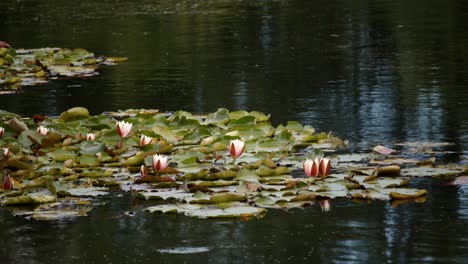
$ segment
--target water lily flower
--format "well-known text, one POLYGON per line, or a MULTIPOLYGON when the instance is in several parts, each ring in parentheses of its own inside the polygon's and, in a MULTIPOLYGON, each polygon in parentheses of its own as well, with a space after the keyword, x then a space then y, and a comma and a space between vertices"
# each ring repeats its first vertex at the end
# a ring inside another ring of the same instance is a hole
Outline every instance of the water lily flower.
POLYGON ((39 126, 37 129, 37 133, 44 135, 48 135, 46 134, 50 131, 49 130, 48 128, 43 126, 39 126))
POLYGON ((168 157, 163 155, 156 154, 152 156, 153 163, 153 167, 156 173, 161 171, 165 169, 169 164, 168 159, 168 157))
POLYGON ((0 48, 7 48, 7 49, 11 48, 10 44, 6 43, 8 42, 0 41, 0 48))
POLYGON ((86 138, 86 140, 90 141, 91 140, 95 140, 95 134, 93 133, 87 133, 86 138))
POLYGON ((130 123, 123 121, 118 121, 117 123, 116 121, 117 132, 120 137, 123 138, 127 137, 130 133, 132 127, 132 123, 130 123))
POLYGON ((245 142, 241 140, 236 139, 230 141, 229 150, 231 157, 235 159, 241 156, 244 150, 245 146, 245 142))
POLYGON ((321 200, 319 201, 322 211, 326 211, 327 212, 331 210, 331 200, 329 199, 324 199, 326 200, 321 200))
POLYGON ((315 160, 307 159, 303 164, 303 168, 305 173, 307 177, 317 177, 319 174, 319 166, 320 162, 318 158, 313 159, 315 160))
POLYGON ((10 148, 3 148, 3 153, 4 157, 8 157, 11 153, 9 149, 10 148))
POLYGON ((153 138, 145 135, 141 135, 140 142, 140 147, 142 147, 146 145, 150 144, 153 138))
POLYGON ((146 165, 142 165, 140 169, 140 173, 141 177, 146 177, 147 175, 147 170, 145 166, 146 165))
POLYGON ((5 190, 12 190, 13 188, 13 184, 11 179, 9 175, 4 175, 3 178, 2 185, 2 189, 5 190))
POLYGON ((2 127, 0 127, 0 139, 4 134, 4 128, 2 127))
POLYGON ((331 168, 331 164, 330 159, 326 158, 324 158, 320 161, 319 170, 319 174, 323 177, 325 177, 329 175, 331 168))

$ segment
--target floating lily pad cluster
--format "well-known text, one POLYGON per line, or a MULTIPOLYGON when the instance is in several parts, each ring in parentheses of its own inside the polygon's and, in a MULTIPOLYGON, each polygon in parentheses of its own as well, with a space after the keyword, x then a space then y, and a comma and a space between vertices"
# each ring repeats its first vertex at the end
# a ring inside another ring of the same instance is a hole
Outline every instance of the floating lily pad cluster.
MULTIPOLYGON (((97 202, 93 197, 106 195, 113 191, 126 191, 141 199, 152 200, 146 212, 175 213, 204 218, 259 218, 265 215, 268 209, 281 209, 300 208, 311 205, 318 201, 324 210, 330 210, 330 199, 343 198, 378 200, 423 199, 428 191, 407 187, 411 176, 430 176, 439 174, 454 176, 462 174, 465 168, 434 167, 432 163, 427 167, 420 167, 414 162, 401 171, 399 163, 371 164, 395 158, 409 159, 405 154, 337 154, 336 150, 345 151, 345 145, 342 140, 327 133, 316 133, 313 127, 292 121, 284 125, 274 126, 269 122, 270 116, 256 111, 232 111, 220 109, 213 113, 198 115, 183 111, 164 113, 154 110, 130 110, 90 116, 86 109, 77 106, 54 118, 23 118, 11 113, 0 111, 0 126, 3 130, 0 140, 0 172, 3 178, 3 189, 0 193, 0 203, 15 214, 37 219, 52 219, 86 215, 97 202), (303 162, 308 158, 313 159, 324 154, 331 159, 332 167, 330 174, 325 177, 306 177, 303 168, 303 162), (228 147, 233 140, 241 140, 246 145, 242 153, 238 150, 229 152, 228 147), (26 204, 38 204, 35 209, 18 207, 26 204), (156 159, 162 164, 153 164, 156 159), (170 165, 165 166, 168 157, 170 165), (428 173, 435 170, 439 173, 428 173)), ((411 159, 421 161, 419 156, 411 159)))
POLYGON ((23 85, 35 85, 45 83, 50 79, 67 78, 78 78, 94 76, 98 74, 97 69, 99 65, 108 65, 127 60, 127 58, 109 57, 96 57, 93 53, 81 48, 70 49, 62 48, 21 49, 17 49, 2 47, 0 50, 0 89, 0 93, 10 93, 17 89, 23 85))

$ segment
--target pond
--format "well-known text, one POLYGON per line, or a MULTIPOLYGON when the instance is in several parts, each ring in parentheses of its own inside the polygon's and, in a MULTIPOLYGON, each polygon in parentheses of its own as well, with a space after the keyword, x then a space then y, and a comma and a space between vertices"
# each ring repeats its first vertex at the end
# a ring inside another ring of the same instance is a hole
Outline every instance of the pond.
MULTIPOLYGON (((15 47, 36 48, 52 46, 85 48, 99 55, 129 57, 126 63, 102 68, 99 75, 86 79, 56 80, 44 85, 25 87, 19 95, 0 95, 0 109, 28 116, 35 114, 57 115, 73 106, 84 106, 93 114, 129 108, 152 108, 167 111, 184 110, 197 113, 213 112, 219 108, 255 110, 270 113, 275 125, 294 119, 313 126, 319 131, 333 131, 337 136, 349 140, 352 151, 367 151, 378 144, 389 146, 399 142, 453 142, 449 161, 457 162, 468 154, 468 71, 468 36, 464 25, 468 10, 462 1, 339 1, 274 0, 252 1, 244 0, 154 1, 84 0, 72 4, 68 1, 2 0, 0 4, 0 38, 15 47)), ((466 263, 468 256, 468 188, 443 186, 444 180, 413 179, 410 185, 428 189, 427 202, 396 205, 387 202, 355 203, 346 199, 333 199, 331 212, 322 212, 318 204, 301 210, 270 210, 262 220, 240 221, 214 221, 184 217, 158 216, 142 211, 152 202, 139 200, 117 191, 101 199, 103 205, 95 207, 88 216, 64 221, 29 221, 12 215, 1 206, 0 255, 3 263, 258 263, 316 262, 331 263, 393 262, 400 263, 466 263), (133 218, 124 214, 131 210, 137 213, 133 218)))

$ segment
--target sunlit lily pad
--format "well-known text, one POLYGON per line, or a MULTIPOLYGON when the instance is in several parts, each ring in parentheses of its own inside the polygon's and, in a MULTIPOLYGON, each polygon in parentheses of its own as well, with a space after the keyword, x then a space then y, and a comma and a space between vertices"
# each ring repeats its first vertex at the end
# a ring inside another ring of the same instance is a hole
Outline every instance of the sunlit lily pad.
POLYGON ((175 213, 184 214, 188 216, 200 218, 244 218, 261 218, 266 214, 266 210, 262 208, 254 207, 242 204, 236 203, 228 203, 226 208, 222 205, 195 205, 189 204, 167 205, 161 205, 149 207, 144 210, 154 213, 175 213))
POLYGON ((463 171, 459 169, 453 169, 441 167, 414 167, 412 168, 408 168, 401 171, 402 175, 416 177, 432 177, 449 178, 454 177, 460 175, 463 171))

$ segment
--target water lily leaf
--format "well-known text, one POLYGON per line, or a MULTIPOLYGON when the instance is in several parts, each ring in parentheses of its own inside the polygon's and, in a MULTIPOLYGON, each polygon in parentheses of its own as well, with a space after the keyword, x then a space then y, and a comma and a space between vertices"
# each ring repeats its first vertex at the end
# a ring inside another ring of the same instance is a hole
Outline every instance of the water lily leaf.
POLYGON ((15 158, 9 158, 6 162, 6 164, 7 166, 15 168, 21 170, 30 170, 34 167, 33 166, 27 163, 22 161, 15 158))
POLYGON ((376 188, 377 185, 381 188, 387 188, 402 187, 407 185, 409 181, 408 179, 397 177, 399 178, 393 178, 387 177, 385 178, 378 178, 374 180, 366 182, 362 182, 361 184, 366 188, 376 188))
POLYGON ((241 169, 234 179, 239 181, 250 182, 258 182, 260 178, 260 177, 256 175, 253 171, 245 169, 241 169))
POLYGON ((205 179, 209 180, 212 179, 220 179, 225 180, 232 179, 236 177, 238 173, 237 171, 229 170, 222 170, 224 171, 220 171, 213 174, 208 175, 205 179))
POLYGON ((57 149, 53 151, 46 154, 49 157, 56 161, 63 162, 67 160, 72 160, 76 158, 76 153, 72 151, 70 151, 63 149, 57 149))
POLYGON ((34 143, 40 143, 46 136, 39 134, 34 131, 28 130, 24 130, 26 131, 21 132, 18 137, 18 142, 20 143, 25 147, 29 147, 34 143))
POLYGON ((106 62, 116 63, 117 62, 124 62, 128 60, 128 58, 126 57, 107 57, 106 60, 106 62))
POLYGON ((255 111, 251 111, 249 114, 250 116, 254 116, 255 117, 257 122, 264 122, 269 121, 270 117, 270 114, 267 115, 261 112, 255 111))
POLYGON ((228 123, 230 118, 229 117, 229 112, 228 110, 224 108, 220 108, 215 112, 207 115, 206 118, 205 122, 209 123, 210 124, 224 125, 228 123))
POLYGON ((161 140, 154 144, 150 144, 146 145, 141 149, 144 151, 149 155, 157 154, 161 154, 168 153, 173 149, 173 145, 168 143, 164 140, 161 140))
POLYGON ((198 161, 203 159, 204 158, 204 154, 199 152, 189 151, 180 151, 172 156, 172 161, 177 163, 179 167, 180 166, 190 166, 196 164, 198 164, 198 161))
POLYGON ((74 66, 58 65, 55 65, 51 66, 47 66, 47 68, 52 75, 54 75, 66 77, 88 77, 93 76, 97 74, 96 69, 96 67, 92 67, 88 66, 84 67, 74 66))
POLYGON ((87 214, 92 208, 91 202, 89 200, 85 200, 81 198, 66 198, 54 203, 41 204, 31 211, 27 210, 15 210, 14 215, 17 216, 22 216, 28 219, 41 220, 52 220, 65 219, 77 217, 82 216, 86 216, 87 214))
POLYGON ((237 119, 233 119, 228 123, 228 127, 237 129, 242 127, 249 128, 254 128, 256 124, 256 117, 252 116, 244 116, 244 117, 237 119))
POLYGON ((256 217, 258 218, 263 216, 266 214, 266 210, 262 208, 259 208, 237 203, 228 203, 228 207, 224 208, 218 206, 210 205, 179 204, 173 205, 161 205, 149 207, 144 210, 149 212, 164 213, 175 213, 184 214, 188 216, 202 218, 251 218, 256 217))
POLYGON ((215 194, 210 197, 210 203, 222 203, 238 201, 243 201, 246 199, 245 195, 234 193, 218 193, 220 194, 215 194))
POLYGON ((80 154, 79 159, 80 166, 85 167, 95 167, 100 165, 100 163, 96 156, 86 155, 81 155, 80 154))
POLYGON ((274 198, 268 197, 262 197, 255 200, 255 205, 259 207, 265 208, 282 209, 302 208, 308 206, 312 204, 311 201, 304 201, 284 202, 277 202, 274 198))
POLYGON ((80 154, 93 155, 104 151, 105 147, 106 146, 102 143, 95 141, 83 141, 80 145, 80 154))
POLYGON ((12 117, 9 121, 5 123, 7 125, 14 131, 17 133, 21 133, 21 132, 29 130, 25 123, 21 121, 15 117, 12 117))
POLYGON ((361 199, 380 200, 389 200, 390 198, 389 194, 385 194, 380 192, 373 189, 357 190, 351 190, 350 192, 350 196, 354 199, 361 199))
POLYGON ((77 188, 72 188, 68 189, 68 194, 72 196, 81 197, 94 197, 102 195, 106 195, 110 192, 106 192, 108 191, 108 188, 104 187, 81 187, 77 188))
POLYGON ((57 198, 56 196, 47 191, 48 192, 41 192, 31 193, 14 197, 9 197, 1 201, 2 205, 20 205, 37 204, 54 202, 58 199, 57 198))
POLYGON ((139 166, 145 163, 145 157, 141 155, 136 155, 129 158, 124 162, 125 166, 139 166))
POLYGON ((202 208, 204 206, 197 204, 164 204, 155 206, 148 207, 144 210, 151 213, 161 213, 165 214, 178 213, 183 213, 188 210, 197 210, 202 208))
POLYGON ((390 197, 393 199, 406 199, 418 197, 422 196, 427 194, 427 191, 423 189, 422 190, 414 189, 407 189, 399 188, 390 192, 390 197))
POLYGON ((276 139, 265 139, 261 140, 258 140, 256 143, 255 149, 256 151, 271 152, 278 152, 282 151, 285 147, 286 145, 282 142, 276 139))
POLYGON ((405 176, 420 177, 428 177, 449 178, 454 177, 460 175, 462 172, 462 170, 456 169, 451 169, 443 167, 416 167, 412 168, 401 169, 401 174, 405 176))
POLYGON ((367 154, 358 154, 354 153, 356 154, 345 154, 337 155, 336 158, 338 161, 338 163, 360 163, 369 159, 369 155, 367 154))
POLYGON ((89 212, 92 208, 91 207, 81 210, 74 211, 56 210, 51 210, 43 211, 39 210, 29 211, 13 214, 16 216, 24 216, 28 218, 40 221, 56 220, 61 219, 73 218, 81 216, 86 216, 88 211, 89 212))
POLYGON ((183 139, 182 144, 188 144, 186 145, 193 144, 198 144, 201 142, 202 138, 205 138, 211 136, 211 134, 209 130, 205 128, 201 127, 200 128, 196 130, 190 131, 186 134, 185 134, 183 139))
MULTIPOLYGON (((372 160, 369 162, 370 164, 383 165, 388 165, 399 164, 397 165, 406 164, 416 164, 420 162, 425 162, 423 161, 418 159, 412 158, 406 158, 394 157, 396 158, 392 158, 383 160, 372 160)), ((431 164, 435 163, 433 159, 425 161, 431 164)))
POLYGON ((82 107, 76 107, 69 109, 66 111, 61 113, 60 115, 60 119, 65 122, 80 119, 87 118, 91 115, 89 115, 89 111, 86 108, 82 107))
POLYGON ((86 178, 94 178, 109 177, 113 175, 113 171, 110 169, 105 170, 99 169, 95 169, 91 170, 83 170, 81 173, 81 177, 86 178))
POLYGON ((162 200, 166 200, 173 199, 181 201, 185 199, 191 199, 191 198, 193 194, 192 193, 188 193, 184 190, 178 189, 166 189, 168 190, 163 190, 155 192, 147 192, 141 191, 137 193, 137 197, 142 198, 147 200, 151 199, 162 200))
POLYGON ((183 139, 183 136, 178 135, 175 133, 169 128, 165 126, 159 125, 155 125, 157 126, 152 127, 152 131, 157 134, 160 135, 166 140, 171 143, 175 143, 174 144, 183 139))
POLYGON ((242 110, 237 110, 239 111, 233 111, 229 112, 229 118, 232 119, 240 119, 244 117, 249 115, 250 114, 246 111, 242 110))

